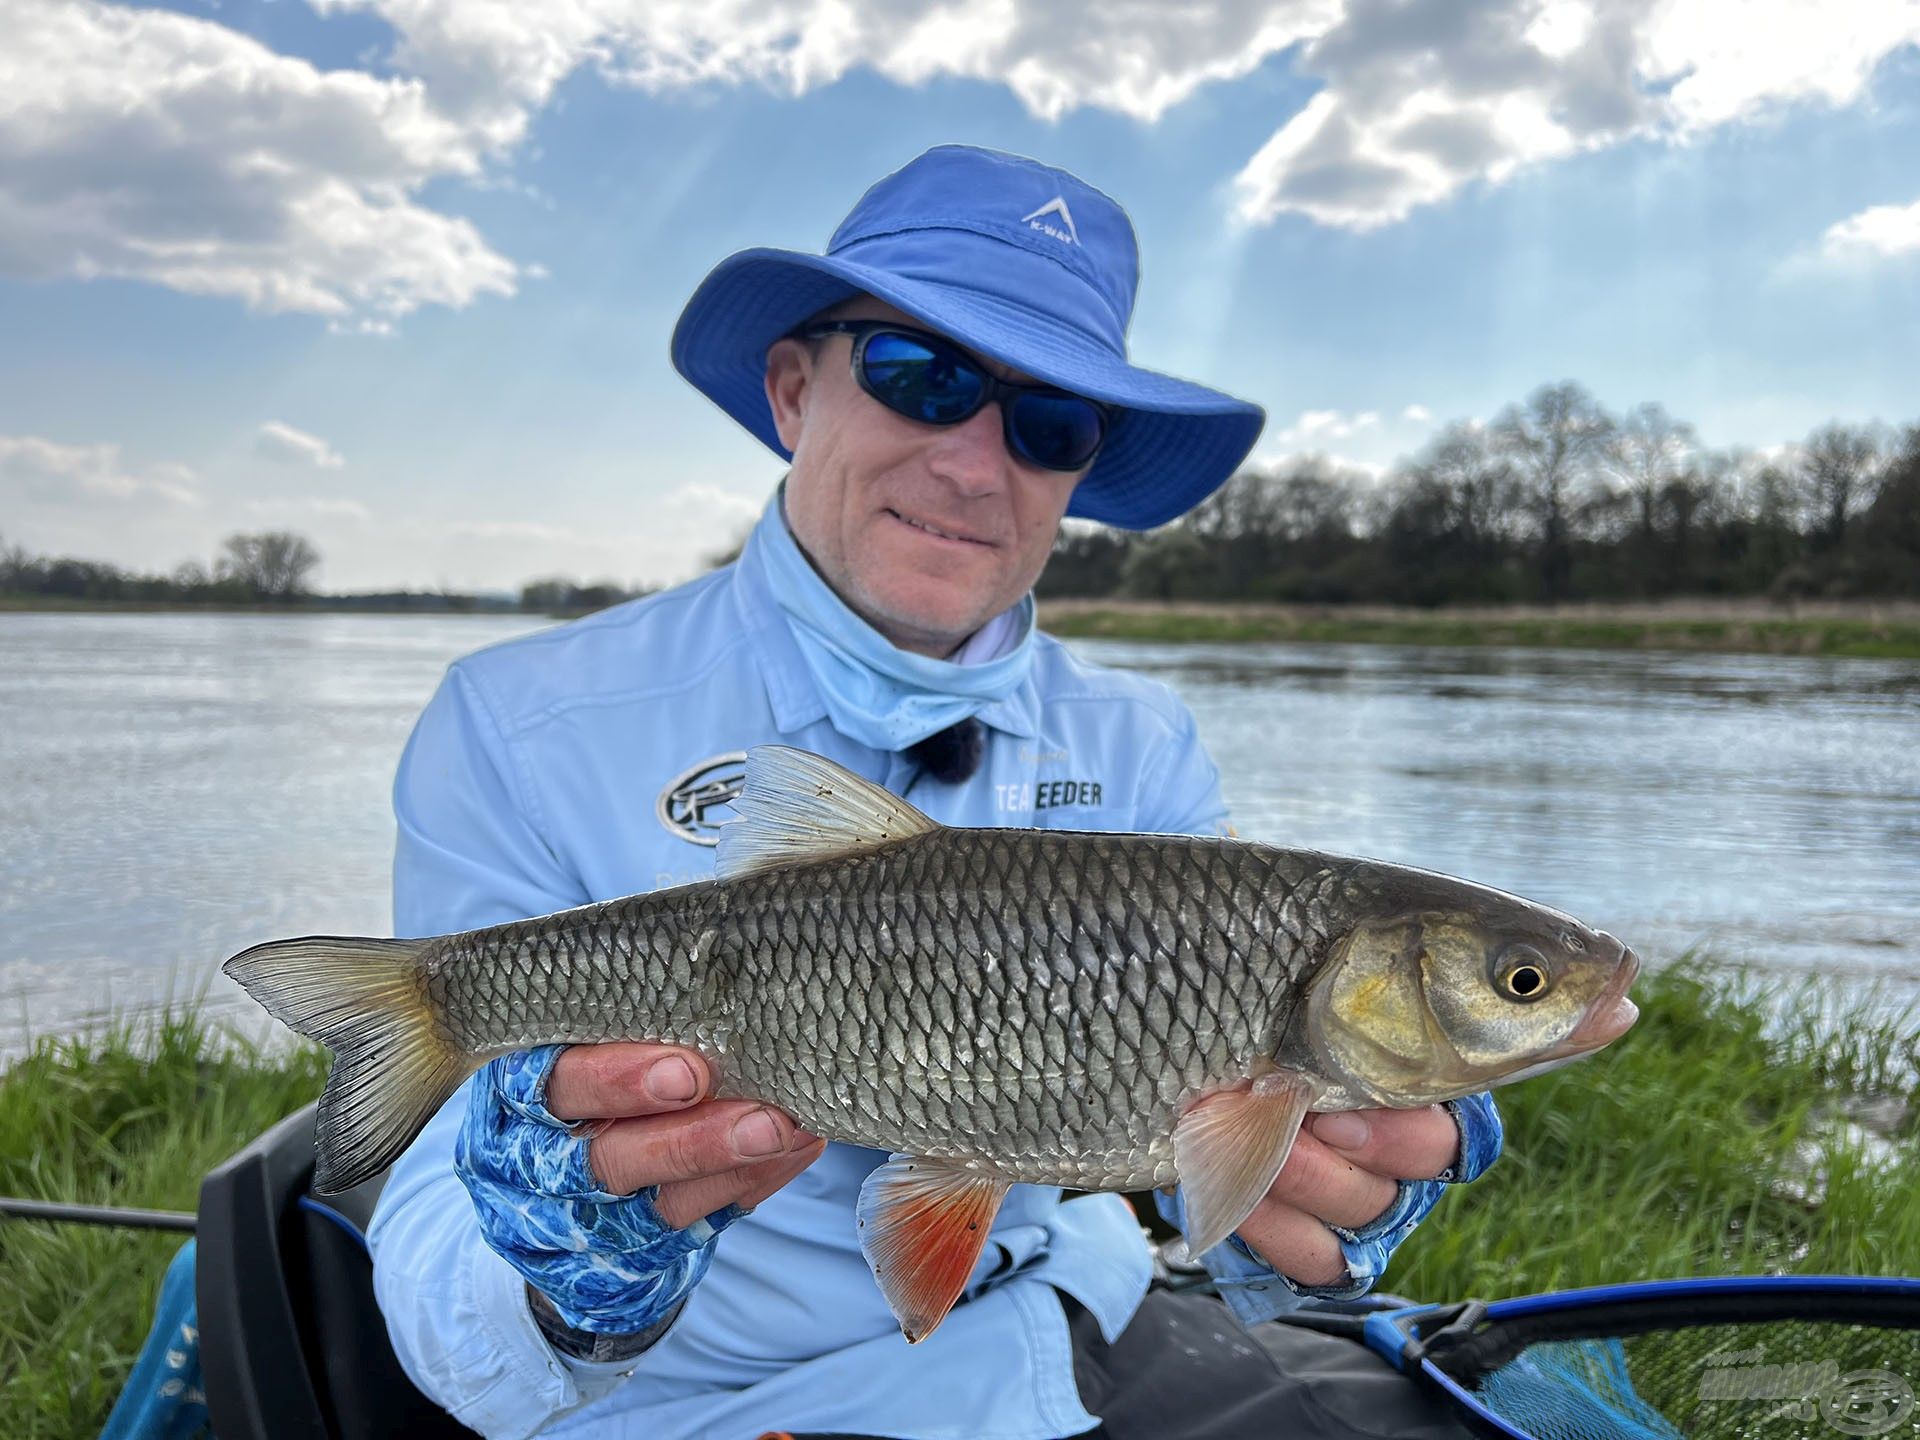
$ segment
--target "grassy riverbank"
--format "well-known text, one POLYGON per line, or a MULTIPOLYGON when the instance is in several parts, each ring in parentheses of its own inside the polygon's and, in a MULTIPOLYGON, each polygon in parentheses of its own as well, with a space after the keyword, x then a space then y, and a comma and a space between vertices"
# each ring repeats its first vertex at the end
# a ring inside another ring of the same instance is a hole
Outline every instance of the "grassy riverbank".
MULTIPOLYGON (((1642 1024, 1609 1054, 1504 1091, 1508 1153, 1482 1182, 1455 1190, 1397 1258, 1386 1284, 1420 1298, 1493 1297, 1555 1287, 1657 1276, 1778 1270, 1901 1273, 1920 1255, 1920 1112, 1914 1076, 1920 1057, 1913 1016, 1890 1016, 1830 985, 1787 986, 1700 966, 1654 973, 1641 982, 1642 1024)), ((80 1039, 44 1040, 0 1077, 0 1194, 192 1209, 200 1174, 317 1090, 324 1068, 311 1050, 265 1055, 186 1015, 80 1039)), ((0 1219, 0 1409, 17 1435, 94 1436, 145 1333, 160 1275, 179 1238, 0 1219)))
MULTIPOLYGON (((317 1094, 325 1073, 320 1053, 302 1048, 269 1056, 184 1013, 81 1037, 43 1040, 0 1076, 0 1195, 192 1211, 202 1175, 252 1136, 317 1094)), ((36 1437, 96 1437, 148 1328, 161 1276, 183 1235, 0 1219, 0 1408, 11 1434, 36 1437)))
MULTIPOLYGON (((1189 642, 1299 642, 1663 650, 1901 659, 1920 658, 1920 603, 1821 602, 1785 608, 1758 601, 1531 607, 1453 607, 1430 610, 1362 605, 1319 606, 1055 599, 1041 603, 1041 625, 1060 637, 1189 642)), ((115 602, 0 595, 0 613, 377 614, 381 615, 528 614, 555 621, 577 618, 588 610, 516 611, 511 606, 339 603, 315 597, 296 605, 191 605, 163 602, 115 602)))
POLYGON ((1367 606, 1336 607, 1054 600, 1042 603, 1040 618, 1045 629, 1064 637, 1200 642, 1307 642, 1673 650, 1878 658, 1920 658, 1920 605, 1818 604, 1785 609, 1758 603, 1571 606, 1552 610, 1533 607, 1458 607, 1428 610, 1367 606))
POLYGON ((307 597, 294 601, 225 601, 191 602, 168 600, 100 599, 12 594, 0 594, 0 614, 112 614, 285 615, 318 614, 444 616, 458 614, 527 614, 545 617, 545 610, 524 610, 518 605, 493 599, 481 601, 474 597, 425 594, 403 600, 307 597))

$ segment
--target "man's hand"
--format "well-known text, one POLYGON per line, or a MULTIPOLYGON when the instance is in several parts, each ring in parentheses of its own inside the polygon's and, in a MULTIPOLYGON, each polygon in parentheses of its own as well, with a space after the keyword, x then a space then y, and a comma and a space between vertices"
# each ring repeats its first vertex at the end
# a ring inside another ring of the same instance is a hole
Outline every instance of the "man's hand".
POLYGON ((1379 1109, 1310 1115, 1271 1189, 1236 1233, 1277 1271, 1302 1286, 1321 1287, 1342 1284, 1349 1274, 1338 1240, 1328 1224, 1357 1231, 1383 1214, 1397 1197, 1399 1180, 1430 1180, 1457 1163, 1461 1137, 1454 1119, 1442 1106, 1434 1105, 1414 1110, 1379 1109))
POLYGON ((798 1128, 784 1112, 749 1100, 706 1100, 712 1077, 702 1057, 694 1050, 644 1043, 615 1042, 569 1047, 556 1059, 547 1086, 546 1107, 559 1120, 595 1128, 587 1153, 592 1176, 603 1190, 620 1196, 659 1185, 654 1205, 662 1221, 676 1230, 732 1204, 749 1210, 806 1170, 827 1143, 798 1128))
POLYGON ((487 1063, 470 1087, 466 1118, 455 1144, 455 1169, 473 1200, 482 1238, 546 1300, 565 1334, 555 1335, 537 1306, 535 1315, 554 1342, 573 1346, 579 1332, 626 1336, 643 1345, 667 1322, 707 1270, 719 1232, 807 1168, 826 1142, 797 1129, 789 1116, 751 1101, 708 1099, 713 1076, 694 1050, 638 1043, 612 1043, 516 1052, 487 1063))

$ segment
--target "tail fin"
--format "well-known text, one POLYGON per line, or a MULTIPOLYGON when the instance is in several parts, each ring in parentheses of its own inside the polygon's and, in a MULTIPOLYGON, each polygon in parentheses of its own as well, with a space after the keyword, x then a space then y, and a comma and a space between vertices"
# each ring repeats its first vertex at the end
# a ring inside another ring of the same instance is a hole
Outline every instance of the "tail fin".
POLYGON ((298 1032, 333 1049, 335 1059, 318 1108, 318 1152, 313 1189, 332 1194, 354 1187, 390 1165, 483 1058, 451 1045, 426 992, 423 953, 428 941, 311 937, 257 945, 229 960, 223 969, 274 1016, 298 1032))

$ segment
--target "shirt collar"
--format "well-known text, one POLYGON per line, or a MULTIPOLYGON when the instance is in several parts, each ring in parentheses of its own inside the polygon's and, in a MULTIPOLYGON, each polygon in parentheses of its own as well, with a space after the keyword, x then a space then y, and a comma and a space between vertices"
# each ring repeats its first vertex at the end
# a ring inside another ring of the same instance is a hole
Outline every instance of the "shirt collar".
MULTIPOLYGON (((792 543, 781 508, 781 494, 778 489, 748 538, 734 567, 733 592, 743 631, 754 635, 755 663, 763 678, 773 719, 781 732, 789 734, 830 716, 828 707, 795 637, 775 588, 777 578, 768 565, 766 547, 776 539, 768 534, 769 526, 780 525, 786 543, 792 543)), ((1033 739, 1039 735, 1039 706, 1036 688, 1030 675, 1003 698, 989 701, 976 712, 982 723, 1019 739, 1033 739)), ((960 650, 963 657, 981 641, 982 660, 999 656, 1008 640, 987 634, 1005 619, 1019 620, 1011 611, 986 623, 960 650)), ((1014 610, 1033 604, 1029 595, 1014 610)))

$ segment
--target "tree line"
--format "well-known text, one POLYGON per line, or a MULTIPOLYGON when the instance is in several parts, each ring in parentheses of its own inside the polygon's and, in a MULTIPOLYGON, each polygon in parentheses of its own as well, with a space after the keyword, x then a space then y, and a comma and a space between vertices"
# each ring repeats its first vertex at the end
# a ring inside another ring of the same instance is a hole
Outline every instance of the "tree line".
MULTIPOLYGON (((1576 382, 1542 386, 1488 423, 1455 422, 1380 479, 1317 455, 1239 474, 1182 520, 1143 535, 1078 524, 1064 528, 1038 588, 1043 596, 1441 605, 1760 595, 1775 599, 1920 596, 1920 422, 1901 429, 1831 422, 1776 452, 1704 447, 1693 428, 1653 403, 1613 416, 1576 382)), ((140 575, 97 560, 40 557, 0 543, 0 594, 157 603, 296 603, 306 599, 320 553, 297 533, 230 534, 209 566, 192 561, 165 575, 140 575)), ((547 577, 520 587, 520 609, 576 614, 620 602, 642 591, 547 577)), ((513 608, 513 602, 440 591, 324 597, 329 605, 444 609, 513 608)))
POLYGON ((164 574, 141 574, 103 561, 34 555, 20 546, 0 543, 0 593, 68 600, 174 605, 299 604, 321 599, 329 608, 348 608, 456 611, 520 609, 538 613, 586 613, 645 594, 610 582, 584 583, 558 577, 530 581, 520 588, 517 607, 511 597, 475 595, 448 590, 371 592, 315 596, 309 583, 322 558, 309 539, 289 531, 229 534, 210 565, 191 560, 164 574))
POLYGON ((20 546, 0 544, 0 592, 68 599, 157 603, 289 603, 307 596, 309 579, 320 564, 320 554, 307 539, 290 531, 229 534, 210 565, 190 560, 167 574, 139 574, 103 561, 32 555, 20 546))
POLYGON ((1650 403, 1616 417, 1576 382, 1542 386, 1488 423, 1455 422, 1380 479, 1318 456, 1239 474, 1184 519, 1144 535, 1078 525, 1063 531, 1039 588, 1041 595, 1415 605, 1653 599, 1677 596, 1765 596, 1778 599, 1920 595, 1920 423, 1902 429, 1832 422, 1776 453, 1704 447, 1692 426, 1650 403))

